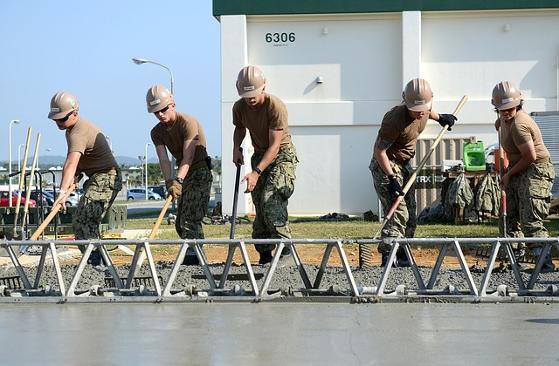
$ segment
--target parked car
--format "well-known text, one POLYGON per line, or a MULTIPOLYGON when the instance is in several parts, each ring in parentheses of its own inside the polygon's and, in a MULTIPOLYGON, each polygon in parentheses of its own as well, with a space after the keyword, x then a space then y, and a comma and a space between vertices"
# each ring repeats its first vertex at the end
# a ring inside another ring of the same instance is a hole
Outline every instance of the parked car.
MULTIPOLYGON (((41 201, 43 202, 43 206, 51 206, 54 202, 54 197, 50 194, 46 192, 35 189, 30 192, 30 197, 34 200, 35 200, 37 205, 39 205, 41 201)), ((23 196, 21 197, 26 197, 26 192, 23 192, 23 196)))
MULTIPOLYGON (((73 192, 67 197, 65 202, 66 206, 77 206, 79 202, 79 198, 77 193, 73 192)), ((53 197, 54 200, 54 191, 51 189, 46 189, 42 191, 46 194, 47 194, 53 197)), ((58 195, 58 188, 56 192, 58 195)))
POLYGON ((165 185, 162 185, 158 186, 152 186, 148 187, 148 190, 150 190, 160 195, 162 198, 167 197, 167 190, 165 185))
MULTIPOLYGON (((138 188, 134 189, 130 189, 128 190, 127 199, 130 200, 145 200, 145 196, 146 194, 145 189, 141 188, 138 188)), ((161 196, 158 194, 148 189, 148 199, 151 200, 160 200, 161 196)))
MULTIPOLYGON (((3 207, 8 207, 9 205, 9 191, 0 191, 0 206, 3 207)), ((12 202, 12 206, 16 207, 17 203, 17 194, 14 192, 12 192, 12 196, 11 198, 12 202)), ((32 199, 30 199, 29 203, 29 207, 35 207, 36 205, 36 201, 32 199)), ((25 205, 26 200, 24 195, 21 198, 21 205, 25 205)))

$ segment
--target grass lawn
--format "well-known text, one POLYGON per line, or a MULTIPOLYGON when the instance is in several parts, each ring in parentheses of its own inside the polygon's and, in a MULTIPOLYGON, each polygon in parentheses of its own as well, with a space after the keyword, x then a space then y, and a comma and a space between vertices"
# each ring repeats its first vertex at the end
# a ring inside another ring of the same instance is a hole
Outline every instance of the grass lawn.
MULTIPOLYGON (((341 221, 337 222, 312 220, 308 218, 301 219, 292 218, 290 224, 294 238, 371 238, 381 225, 377 222, 366 222, 361 220, 341 221)), ((494 219, 486 223, 478 224, 460 225, 442 224, 418 225, 415 237, 494 237, 499 235, 497 223, 494 219)), ((228 238, 230 225, 204 225, 204 229, 206 238, 228 238)), ((155 218, 141 219, 128 219, 126 229, 141 229, 150 230, 155 222, 155 218)), ((251 224, 236 224, 236 238, 251 238, 251 224)), ((177 238, 173 225, 167 225, 165 221, 161 226, 160 238, 165 239, 177 238)), ((545 225, 548 229, 551 236, 559 236, 559 218, 546 220, 545 225)))

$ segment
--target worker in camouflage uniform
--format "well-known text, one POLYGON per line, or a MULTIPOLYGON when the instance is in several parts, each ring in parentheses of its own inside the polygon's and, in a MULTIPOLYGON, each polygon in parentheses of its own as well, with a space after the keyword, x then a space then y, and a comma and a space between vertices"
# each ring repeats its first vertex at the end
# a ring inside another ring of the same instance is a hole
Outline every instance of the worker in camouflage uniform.
MULTIPOLYGON (((84 184, 84 193, 81 198, 73 218, 73 227, 76 239, 100 239, 99 225, 122 187, 121 173, 104 134, 93 124, 79 115, 79 102, 75 96, 65 91, 61 91, 52 96, 48 118, 56 122, 58 128, 65 131, 68 148, 67 156, 64 164, 59 193, 53 207, 59 204, 64 205, 64 195, 73 183, 79 181, 82 172, 89 178, 84 184)), ((103 262, 99 251, 95 249, 88 259, 88 263, 97 266, 103 262)), ((83 253, 85 248, 80 247, 83 253)))
MULTIPOLYGON (((416 142, 419 136, 425 128, 429 119, 438 121, 440 125, 452 127, 456 120, 455 116, 451 114, 439 114, 432 110, 432 102, 433 94, 429 83, 422 79, 413 79, 407 83, 403 92, 403 103, 394 107, 384 115, 374 146, 372 159, 369 168, 372 174, 375 189, 382 204, 384 215, 388 212, 396 198, 403 194, 402 186, 406 183, 413 172, 410 161, 415 156, 416 142)), ((381 233, 382 241, 378 248, 382 256, 382 266, 385 266, 391 247, 391 241, 398 237, 413 237, 416 229, 416 202, 414 185, 410 189, 390 220, 386 224, 381 233)), ((410 266, 403 250, 398 250, 395 266, 410 266)))
MULTIPOLYGON (((155 147, 168 192, 178 203, 175 225, 178 235, 183 239, 204 239, 202 220, 207 212, 212 182, 211 165, 211 158, 207 155, 205 134, 201 125, 194 117, 176 111, 174 99, 171 93, 161 85, 154 85, 147 92, 146 99, 148 112, 153 113, 159 122, 151 131, 151 138, 155 147), (175 179, 173 175, 167 149, 171 152, 172 156, 176 159, 178 169, 175 179)), ((199 262, 194 250, 189 248, 183 264, 189 265, 198 264, 199 262)))
MULTIPOLYGON (((507 235, 511 237, 548 237, 548 231, 542 223, 549 213, 551 190, 555 176, 554 168, 548 151, 543 141, 539 127, 529 115, 522 110, 523 102, 521 92, 514 84, 508 81, 502 81, 495 86, 492 93, 492 103, 498 115, 495 126, 499 133, 502 147, 506 153, 509 161, 507 172, 501 177, 501 187, 506 190, 507 202, 507 235)), ((530 249, 535 257, 539 257, 542 251, 542 244, 530 244, 530 249)), ((553 271, 554 267, 550 255, 547 255, 542 271, 553 271)), ((518 250, 517 256, 521 256, 523 249, 522 245, 518 250)))
MULTIPOLYGON (((248 128, 254 150, 251 160, 252 171, 244 176, 243 180, 248 185, 246 191, 251 193, 252 198, 256 211, 252 237, 257 239, 276 238, 291 238, 291 231, 289 226, 287 209, 288 201, 294 190, 295 174, 296 165, 298 161, 295 148, 291 140, 288 127, 288 114, 284 103, 277 97, 265 92, 266 80, 261 70, 255 66, 246 66, 239 72, 236 85, 238 93, 241 98, 233 106, 233 123, 235 127, 233 139, 233 164, 244 164, 243 156, 240 148, 248 128)), ((265 264, 271 262, 275 245, 255 245, 260 255, 259 264, 265 264)), ((290 250, 284 247, 281 256, 290 255, 290 250)))

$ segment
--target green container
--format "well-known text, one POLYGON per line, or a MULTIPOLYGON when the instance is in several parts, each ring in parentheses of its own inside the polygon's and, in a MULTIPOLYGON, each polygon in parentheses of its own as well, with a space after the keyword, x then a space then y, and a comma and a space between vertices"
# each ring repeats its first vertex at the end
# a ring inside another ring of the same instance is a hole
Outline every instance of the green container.
POLYGON ((477 142, 467 142, 464 144, 463 153, 465 169, 467 171, 486 171, 485 156, 485 151, 483 142, 479 141, 477 142))

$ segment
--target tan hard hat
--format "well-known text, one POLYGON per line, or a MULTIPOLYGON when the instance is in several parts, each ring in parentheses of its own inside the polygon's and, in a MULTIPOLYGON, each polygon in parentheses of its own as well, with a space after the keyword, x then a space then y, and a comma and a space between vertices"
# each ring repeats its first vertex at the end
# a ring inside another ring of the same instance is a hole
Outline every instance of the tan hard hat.
POLYGON ((73 111, 79 110, 79 103, 76 97, 72 94, 68 92, 64 91, 58 91, 52 98, 50 104, 50 111, 47 118, 55 120, 63 118, 69 114, 73 111))
POLYGON ((430 85, 425 79, 415 78, 407 83, 403 92, 402 95, 407 108, 412 111, 428 111, 431 109, 433 94, 430 85))
POLYGON ((266 80, 263 73, 258 67, 254 66, 246 66, 239 72, 236 84, 237 90, 240 97, 245 98, 250 98, 255 97, 261 94, 266 84, 266 80))
POLYGON ((519 106, 522 100, 522 95, 520 90, 512 83, 508 81, 502 81, 495 86, 492 93, 492 103, 497 110, 504 110, 519 106))
POLYGON ((153 85, 148 91, 146 95, 146 100, 148 113, 154 113, 159 111, 166 107, 173 102, 173 97, 169 90, 161 85, 153 85))

